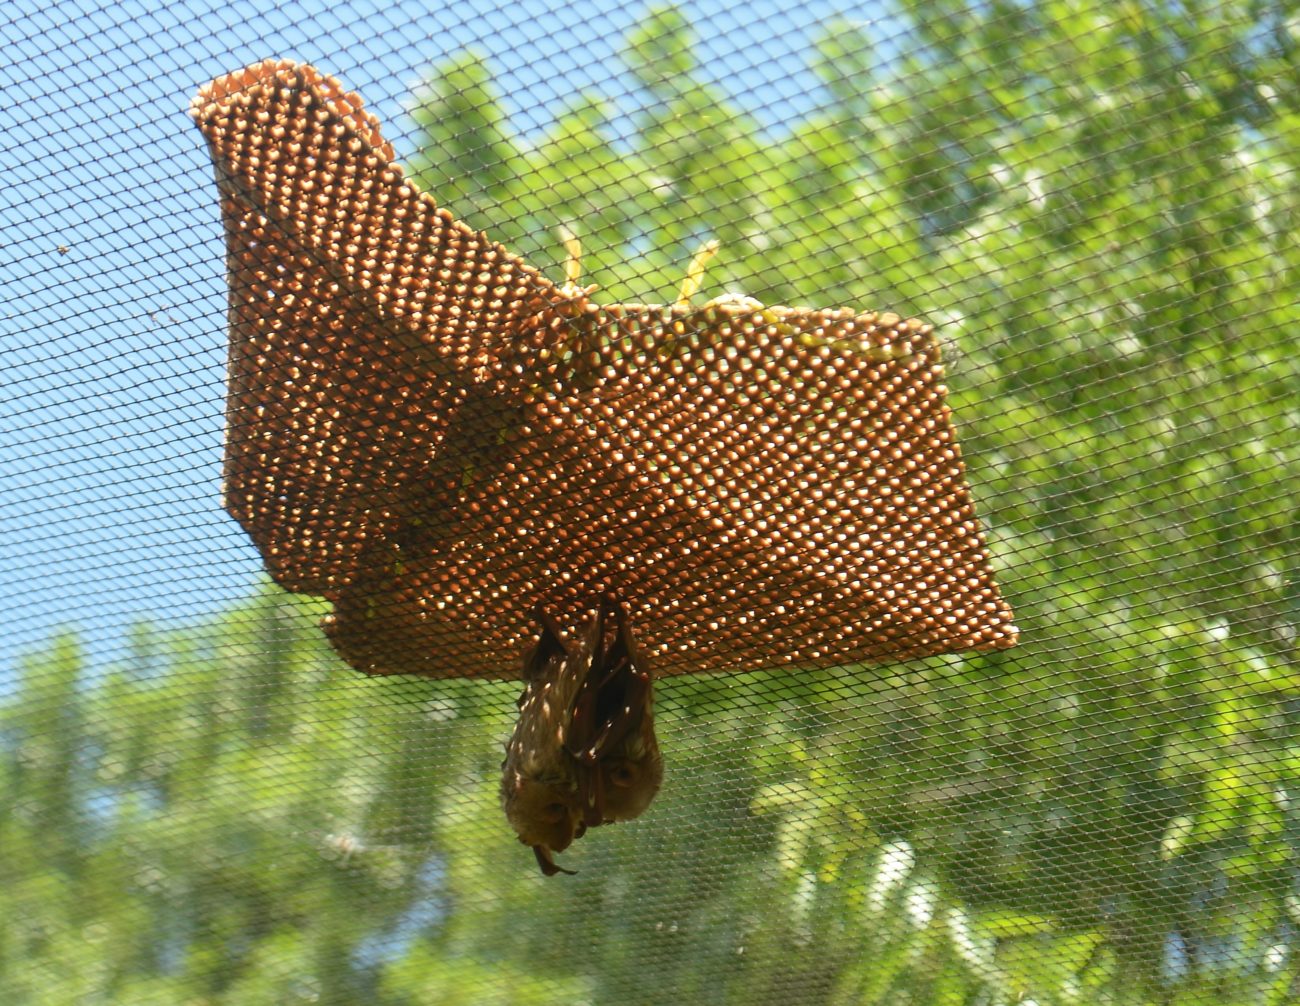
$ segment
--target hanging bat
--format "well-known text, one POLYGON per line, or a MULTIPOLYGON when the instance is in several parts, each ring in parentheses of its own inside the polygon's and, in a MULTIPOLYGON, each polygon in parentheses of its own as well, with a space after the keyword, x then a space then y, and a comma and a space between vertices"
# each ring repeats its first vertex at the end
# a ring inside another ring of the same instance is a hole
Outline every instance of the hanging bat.
POLYGON ((556 865, 551 854, 564 850, 591 827, 635 818, 647 808, 662 783, 663 765, 654 731, 652 677, 635 645, 625 609, 613 597, 606 594, 585 634, 574 646, 566 642, 554 618, 540 605, 534 612, 542 628, 537 643, 524 656, 525 687, 518 702, 519 718, 506 748, 501 791, 503 807, 522 844, 531 845, 544 875, 566 872, 556 865))

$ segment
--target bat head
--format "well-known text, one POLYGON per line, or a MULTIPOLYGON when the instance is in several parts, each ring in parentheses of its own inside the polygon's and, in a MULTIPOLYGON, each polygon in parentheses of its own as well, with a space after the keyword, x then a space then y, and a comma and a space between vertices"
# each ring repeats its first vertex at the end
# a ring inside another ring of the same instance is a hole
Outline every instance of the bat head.
POLYGON ((560 871, 551 858, 552 853, 563 851, 587 830, 579 811, 576 785, 528 778, 517 773, 507 773, 502 782, 502 801, 507 816, 521 843, 532 846, 543 871, 549 875, 560 871))
POLYGON ((639 757, 611 756, 599 762, 595 769, 600 774, 601 805, 598 809, 603 823, 610 823, 632 820, 646 810, 656 795, 662 783, 664 770, 662 758, 656 744, 652 749, 639 757))

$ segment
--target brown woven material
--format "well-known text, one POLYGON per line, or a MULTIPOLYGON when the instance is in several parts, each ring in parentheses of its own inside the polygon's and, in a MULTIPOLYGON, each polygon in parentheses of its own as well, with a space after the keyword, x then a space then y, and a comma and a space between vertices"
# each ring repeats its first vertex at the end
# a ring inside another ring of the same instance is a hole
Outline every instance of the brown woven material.
POLYGON ((509 252, 455 220, 407 181, 360 99, 309 66, 267 61, 203 87, 191 109, 215 157, 228 243, 231 295, 226 504, 260 549, 274 578, 288 589, 322 594, 334 602, 327 632, 347 661, 368 672, 515 677, 539 601, 578 624, 605 590, 621 597, 655 673, 834 665, 1012 645, 1017 633, 993 580, 964 477, 931 327, 893 315, 759 306, 743 299, 693 306, 595 305, 580 291, 553 284, 509 252))

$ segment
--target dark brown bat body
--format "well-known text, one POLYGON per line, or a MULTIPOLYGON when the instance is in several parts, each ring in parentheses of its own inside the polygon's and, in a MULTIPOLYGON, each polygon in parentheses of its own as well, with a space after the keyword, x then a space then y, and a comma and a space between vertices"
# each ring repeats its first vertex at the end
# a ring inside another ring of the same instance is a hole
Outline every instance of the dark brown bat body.
POLYGON ((626 612, 616 600, 604 597, 594 619, 577 645, 567 644, 556 622, 543 607, 535 611, 542 628, 537 644, 527 652, 524 662, 525 687, 519 701, 519 718, 506 748, 502 784, 502 805, 521 842, 532 846, 544 874, 563 872, 551 859, 591 827, 636 818, 651 803, 663 779, 663 764, 654 732, 652 678, 633 641, 626 612))

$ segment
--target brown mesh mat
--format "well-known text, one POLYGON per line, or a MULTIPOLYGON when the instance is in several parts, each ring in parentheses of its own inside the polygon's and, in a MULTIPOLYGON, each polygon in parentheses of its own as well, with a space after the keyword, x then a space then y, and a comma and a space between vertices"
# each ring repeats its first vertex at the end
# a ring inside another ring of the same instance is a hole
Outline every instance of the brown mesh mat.
POLYGON ((1017 634, 990 572, 947 405, 938 348, 929 325, 888 314, 770 307, 740 297, 697 306, 597 305, 573 287, 555 285, 499 245, 464 226, 406 179, 360 98, 308 66, 268 61, 216 80, 201 90, 191 110, 212 147, 227 234, 231 295, 226 504, 257 544, 276 580, 289 589, 323 594, 335 605, 326 628, 342 656, 364 672, 514 677, 531 627, 528 613, 540 600, 556 611, 586 611, 604 589, 618 593, 631 613, 640 644, 657 673, 841 664, 1012 645, 1017 634))

